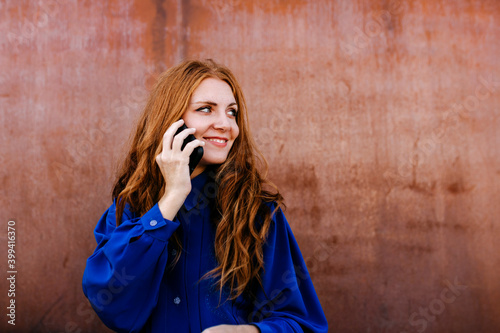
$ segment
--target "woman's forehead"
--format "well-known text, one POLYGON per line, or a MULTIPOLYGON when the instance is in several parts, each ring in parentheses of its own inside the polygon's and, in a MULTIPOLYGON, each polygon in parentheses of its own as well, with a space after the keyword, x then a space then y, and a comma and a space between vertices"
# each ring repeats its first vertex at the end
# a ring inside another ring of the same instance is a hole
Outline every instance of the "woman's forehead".
POLYGON ((228 105, 235 102, 235 98, 232 92, 230 85, 226 82, 217 78, 205 78, 200 84, 194 91, 190 101, 191 104, 203 102, 212 102, 218 104, 223 104, 228 105))

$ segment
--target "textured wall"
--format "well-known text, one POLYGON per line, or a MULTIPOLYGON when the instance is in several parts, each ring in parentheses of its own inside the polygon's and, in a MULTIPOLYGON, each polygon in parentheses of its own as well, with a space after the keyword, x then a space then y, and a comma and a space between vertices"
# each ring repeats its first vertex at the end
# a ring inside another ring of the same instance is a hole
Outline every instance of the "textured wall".
POLYGON ((219 0, 165 1, 155 0, 73 1, 55 0, 30 1, 0 0, 0 164, 0 216, 3 230, 0 236, 2 277, 7 275, 7 220, 16 221, 16 329, 6 323, 8 282, 1 278, 1 331, 36 332, 106 332, 86 301, 80 287, 86 258, 94 251, 93 227, 109 204, 114 173, 135 120, 156 74, 186 57, 203 58, 212 57, 233 69, 246 92, 253 132, 270 165, 270 177, 281 189, 288 204, 287 214, 306 261, 333 332, 500 332, 500 247, 497 242, 500 193, 499 115, 500 95, 500 4, 497 0, 345 1, 219 0))

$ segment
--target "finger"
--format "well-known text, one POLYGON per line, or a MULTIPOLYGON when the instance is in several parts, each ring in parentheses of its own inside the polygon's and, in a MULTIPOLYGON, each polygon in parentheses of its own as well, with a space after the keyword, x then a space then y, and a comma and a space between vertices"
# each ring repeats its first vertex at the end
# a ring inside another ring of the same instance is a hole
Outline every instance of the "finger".
POLYGON ((185 154, 187 154, 189 156, 193 153, 194 149, 201 146, 202 148, 205 144, 205 142, 197 139, 192 141, 187 144, 182 152, 185 154))
POLYGON ((164 151, 172 149, 172 143, 174 135, 175 132, 182 126, 184 122, 182 118, 172 124, 167 130, 164 134, 163 137, 162 143, 163 143, 162 151, 164 151))
POLYGON ((183 143, 186 138, 190 135, 195 133, 197 129, 193 128, 189 128, 182 131, 178 134, 174 136, 172 145, 172 149, 176 151, 180 151, 183 143))

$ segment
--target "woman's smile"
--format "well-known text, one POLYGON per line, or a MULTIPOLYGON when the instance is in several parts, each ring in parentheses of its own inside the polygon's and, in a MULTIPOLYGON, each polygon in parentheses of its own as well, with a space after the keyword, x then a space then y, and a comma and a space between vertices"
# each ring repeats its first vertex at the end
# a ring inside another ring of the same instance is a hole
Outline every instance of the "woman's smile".
POLYGON ((222 147, 223 148, 227 146, 228 139, 227 138, 213 137, 203 137, 203 139, 207 142, 212 144, 218 147, 222 147))

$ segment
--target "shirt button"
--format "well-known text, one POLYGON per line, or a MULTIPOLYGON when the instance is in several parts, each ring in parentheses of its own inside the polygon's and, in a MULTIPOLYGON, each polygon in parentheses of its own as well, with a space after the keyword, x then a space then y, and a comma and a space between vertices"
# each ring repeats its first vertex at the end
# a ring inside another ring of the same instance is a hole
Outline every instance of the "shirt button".
POLYGON ((156 226, 158 222, 156 220, 152 220, 151 222, 150 220, 150 226, 154 227, 155 226, 156 226))
POLYGON ((176 249, 172 249, 171 251, 171 255, 174 256, 178 253, 177 252, 176 249))
POLYGON ((174 300, 174 302, 177 306, 181 301, 182 300, 178 297, 177 296, 174 300))

